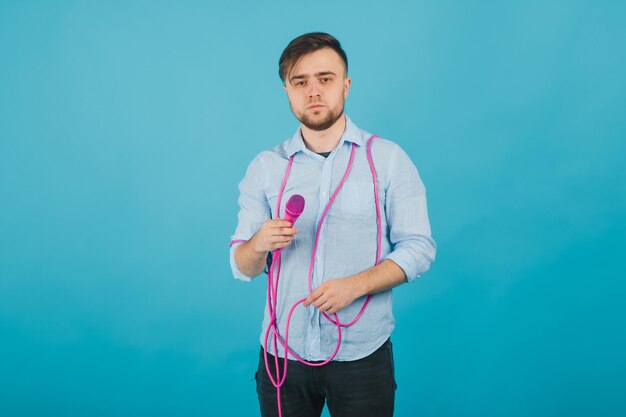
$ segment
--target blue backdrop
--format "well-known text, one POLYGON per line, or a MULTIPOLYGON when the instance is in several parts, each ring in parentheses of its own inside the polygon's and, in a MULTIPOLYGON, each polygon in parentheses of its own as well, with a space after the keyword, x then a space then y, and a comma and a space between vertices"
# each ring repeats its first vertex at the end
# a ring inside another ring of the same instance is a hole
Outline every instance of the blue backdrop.
POLYGON ((265 279, 248 284, 232 280, 227 258, 229 238, 236 225, 237 185, 253 155, 291 136, 297 127, 277 74, 277 58, 290 39, 305 32, 321 30, 337 35, 348 53, 353 83, 346 111, 358 126, 398 142, 416 163, 427 188, 432 229, 439 248, 437 260, 427 275, 394 291, 397 328, 393 335, 397 366, 397 416, 622 416, 626 414, 626 329, 624 248, 626 244, 626 92, 625 3, 620 1, 526 1, 304 2, 114 1, 0 1, 0 416, 257 416, 254 380, 265 279))

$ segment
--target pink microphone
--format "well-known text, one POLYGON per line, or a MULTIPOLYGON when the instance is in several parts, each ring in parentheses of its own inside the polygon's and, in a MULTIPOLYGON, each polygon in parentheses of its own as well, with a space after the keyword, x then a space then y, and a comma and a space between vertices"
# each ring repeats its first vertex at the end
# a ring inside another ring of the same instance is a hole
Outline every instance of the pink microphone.
POLYGON ((304 197, 298 194, 293 194, 289 199, 286 204, 285 209, 285 220, 286 220, 292 223, 292 226, 301 214, 303 211, 305 206, 305 202, 304 197))

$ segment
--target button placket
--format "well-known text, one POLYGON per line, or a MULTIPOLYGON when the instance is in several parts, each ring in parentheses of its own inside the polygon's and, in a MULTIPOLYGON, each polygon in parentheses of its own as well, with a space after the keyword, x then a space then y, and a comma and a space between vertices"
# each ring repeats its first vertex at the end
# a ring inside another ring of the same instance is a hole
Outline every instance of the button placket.
MULTIPOLYGON (((332 171, 334 156, 334 151, 325 159, 322 165, 320 184, 320 193, 317 224, 321 221, 321 217, 328 203, 330 192, 332 171)), ((317 252, 314 261, 313 280, 313 287, 315 288, 321 284, 323 280, 324 261, 321 255, 324 251, 325 243, 325 227, 324 223, 320 229, 320 235, 318 241, 317 252)))

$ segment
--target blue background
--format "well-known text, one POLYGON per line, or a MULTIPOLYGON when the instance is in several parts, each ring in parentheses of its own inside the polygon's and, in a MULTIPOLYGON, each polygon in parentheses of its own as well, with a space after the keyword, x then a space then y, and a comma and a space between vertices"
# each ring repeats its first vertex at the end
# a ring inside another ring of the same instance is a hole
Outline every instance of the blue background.
POLYGON ((626 416, 625 246, 626 242, 626 93, 625 2, 602 1, 236 2, 0 1, 0 15, 0 416, 249 416, 258 414, 254 382, 265 279, 248 284, 232 280, 227 259, 229 238, 236 225, 237 185, 253 155, 291 136, 297 127, 277 74, 277 58, 290 39, 305 32, 323 30, 338 36, 348 54, 353 82, 346 110, 358 126, 399 142, 415 162, 427 187, 431 225, 440 251, 429 274, 394 291, 397 328, 393 335, 397 367, 397 416, 626 416))

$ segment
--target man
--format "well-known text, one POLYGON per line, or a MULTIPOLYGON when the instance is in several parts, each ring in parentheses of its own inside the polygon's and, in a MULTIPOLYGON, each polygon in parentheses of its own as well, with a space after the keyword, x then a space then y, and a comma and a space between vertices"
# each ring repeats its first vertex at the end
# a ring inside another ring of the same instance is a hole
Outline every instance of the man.
POLYGON ((261 342, 267 349, 268 367, 262 347, 256 379, 261 412, 264 417, 279 415, 277 391, 267 370, 271 371, 275 382, 283 375, 283 359, 274 363, 275 356, 285 358, 284 340, 290 308, 288 371, 279 395, 282 415, 297 417, 319 416, 326 401, 332 416, 393 416, 395 385, 390 334, 394 327, 391 288, 413 280, 428 270, 435 257, 435 243, 431 238, 424 187, 415 167, 403 150, 393 142, 379 138, 372 139, 370 164, 367 148, 372 135, 358 128, 344 113, 344 103, 351 86, 346 55, 336 38, 324 33, 309 33, 294 39, 283 52, 279 62, 279 73, 293 113, 301 124, 294 136, 271 150, 260 153, 251 163, 240 185, 239 222, 231 243, 230 262, 235 277, 247 281, 263 272, 268 263, 268 256, 280 249, 280 278, 275 302, 266 305, 261 342), (294 194, 301 194, 306 202, 304 211, 294 224, 284 219, 285 203, 294 194), (344 324, 356 319, 370 293, 371 299, 357 322, 338 331, 335 319, 344 324), (298 357, 318 366, 332 357, 332 361, 322 366, 310 367, 298 361, 298 357), (278 331, 278 343, 268 342, 267 334, 278 331), (276 203, 281 198, 280 212, 276 213, 276 203), (378 184, 375 197, 374 178, 378 184), (378 221, 382 231, 379 240, 378 221))

